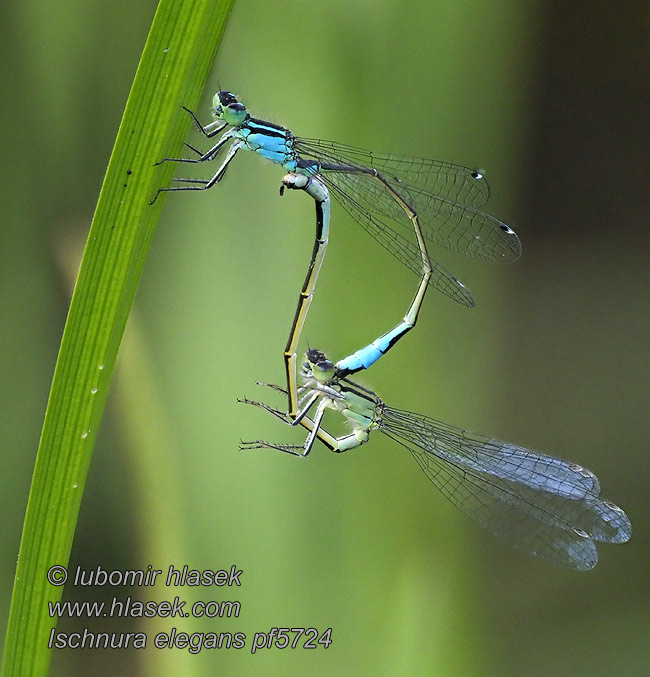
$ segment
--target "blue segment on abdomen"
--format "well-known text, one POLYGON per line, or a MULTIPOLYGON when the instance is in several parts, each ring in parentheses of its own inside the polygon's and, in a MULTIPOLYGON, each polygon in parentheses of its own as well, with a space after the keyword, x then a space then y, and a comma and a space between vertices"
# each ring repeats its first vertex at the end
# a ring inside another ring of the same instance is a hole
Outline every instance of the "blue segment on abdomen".
POLYGON ((371 366, 384 354, 388 351, 395 341, 399 339, 402 334, 412 328, 412 324, 402 322, 392 330, 377 339, 370 344, 362 348, 351 355, 337 362, 336 369, 348 373, 352 373, 371 366))

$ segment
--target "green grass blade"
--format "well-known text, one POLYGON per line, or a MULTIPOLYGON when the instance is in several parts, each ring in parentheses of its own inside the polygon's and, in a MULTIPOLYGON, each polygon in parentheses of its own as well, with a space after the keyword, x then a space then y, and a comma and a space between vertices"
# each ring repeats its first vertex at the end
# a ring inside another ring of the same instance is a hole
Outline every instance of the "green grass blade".
POLYGON ((170 182, 174 166, 152 167, 160 157, 179 153, 190 122, 180 109, 181 103, 194 108, 210 71, 233 0, 185 0, 161 0, 133 84, 100 195, 72 299, 54 375, 34 471, 21 542, 4 654, 3 673, 6 677, 47 675, 51 653, 47 644, 56 619, 49 616, 48 603, 60 600, 62 588, 48 584, 47 571, 54 565, 67 566, 86 477, 119 345, 163 200, 150 207, 148 203, 157 188, 170 182))

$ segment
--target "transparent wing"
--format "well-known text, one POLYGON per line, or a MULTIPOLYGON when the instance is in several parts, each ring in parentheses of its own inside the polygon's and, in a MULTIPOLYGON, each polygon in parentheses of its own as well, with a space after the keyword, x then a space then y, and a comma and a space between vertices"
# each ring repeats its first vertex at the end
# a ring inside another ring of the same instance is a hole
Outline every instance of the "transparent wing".
POLYGON ((408 157, 390 154, 380 154, 332 141, 299 137, 295 137, 293 147, 317 159, 324 158, 331 162, 340 161, 351 166, 372 167, 387 175, 418 186, 429 192, 477 207, 484 205, 490 197, 488 181, 476 170, 459 165, 430 159, 408 157))
MULTIPOLYGON (((354 219, 383 246, 400 261, 416 274, 421 275, 422 271, 422 259, 418 246, 391 227, 385 222, 362 207, 357 201, 342 193, 337 184, 326 181, 343 206, 354 219)), ((429 285, 446 295, 456 302, 469 307, 474 307, 474 301, 468 289, 454 276, 441 265, 430 259, 432 270, 429 285)), ((327 177, 332 174, 328 172, 327 177)), ((404 217, 404 212, 400 210, 404 217)))
POLYGON ((595 474, 583 467, 520 447, 463 431, 425 416, 382 406, 379 430, 409 449, 429 479, 455 505, 476 522, 490 531, 498 538, 521 550, 555 564, 580 570, 588 570, 596 565, 598 558, 595 541, 618 543, 627 541, 631 535, 631 525, 625 513, 617 505, 599 498, 600 486, 595 474))
POLYGON ((427 239, 450 250, 475 258, 497 262, 513 262, 521 255, 521 244, 515 232, 503 222, 475 208, 485 203, 489 196, 489 188, 484 177, 474 170, 454 164, 432 160, 378 154, 329 141, 295 138, 294 147, 302 157, 312 158, 324 164, 319 173, 327 184, 338 189, 335 193, 342 203, 351 200, 372 214, 389 218, 412 231, 412 226, 406 214, 380 183, 371 174, 355 171, 360 167, 376 169, 382 177, 419 216, 423 233, 427 239))

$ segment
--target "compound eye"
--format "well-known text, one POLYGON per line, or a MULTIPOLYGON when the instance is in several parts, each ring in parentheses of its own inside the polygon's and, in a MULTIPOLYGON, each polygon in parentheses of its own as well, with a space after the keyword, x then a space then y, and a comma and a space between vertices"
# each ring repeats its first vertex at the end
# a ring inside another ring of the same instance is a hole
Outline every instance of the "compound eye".
POLYGON ((223 108, 223 119, 229 124, 233 126, 241 125, 246 119, 248 115, 244 105, 238 101, 223 108))
POLYGON ((220 103, 224 106, 228 106, 237 102, 237 98, 235 94, 231 92, 224 90, 220 90, 217 94, 220 103))
POLYGON ((312 364, 316 364, 323 360, 327 359, 326 358, 323 352, 317 349, 310 348, 306 351, 305 355, 308 361, 312 364))

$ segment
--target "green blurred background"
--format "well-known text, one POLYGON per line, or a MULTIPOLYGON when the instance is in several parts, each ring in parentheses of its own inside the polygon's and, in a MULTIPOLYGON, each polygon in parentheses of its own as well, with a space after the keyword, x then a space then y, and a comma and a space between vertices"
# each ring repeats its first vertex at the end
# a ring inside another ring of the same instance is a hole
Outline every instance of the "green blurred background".
MULTIPOLYGON (((626 2, 624 12, 611 3, 412 1, 290 3, 243 0, 236 5, 198 114, 205 121, 216 84, 238 93, 254 115, 286 125, 298 134, 334 139, 377 150, 433 157, 484 168, 493 188, 489 211, 517 229, 525 249, 521 261, 507 268, 475 263, 438 250, 431 252, 468 284, 478 302, 471 312, 431 292, 417 330, 361 380, 392 404, 579 462, 598 473, 606 495, 626 509, 636 530, 629 545, 603 548, 597 570, 581 574, 553 568, 512 551, 478 529, 438 495, 406 452, 379 434, 360 450, 339 457, 318 446, 307 461, 272 452, 238 453, 239 439, 297 440, 301 437, 262 412, 236 404, 236 396, 261 396, 255 380, 281 381, 283 348, 313 238, 313 204, 299 193, 277 198, 281 171, 248 154, 237 156, 224 183, 209 193, 169 195, 138 293, 89 475, 70 565, 120 570, 185 564, 197 569, 243 568, 242 587, 198 590, 67 588, 63 599, 109 599, 116 594, 145 600, 181 597, 241 601, 240 618, 205 621, 61 620, 60 631, 90 629, 247 633, 279 626, 334 628, 328 650, 212 651, 58 651, 53 657, 52 675, 354 674, 411 675, 642 675, 650 671, 648 401, 648 136, 650 11, 646 2, 626 2)), ((5 526, 0 558, 1 629, 4 633, 24 510, 44 411, 69 299, 69 276, 74 273, 155 3, 8 1, 2 5, 3 170, 2 285, 1 505, 5 526)), ((334 205, 331 245, 304 339, 337 359, 366 343, 400 319, 417 281, 334 205)))

